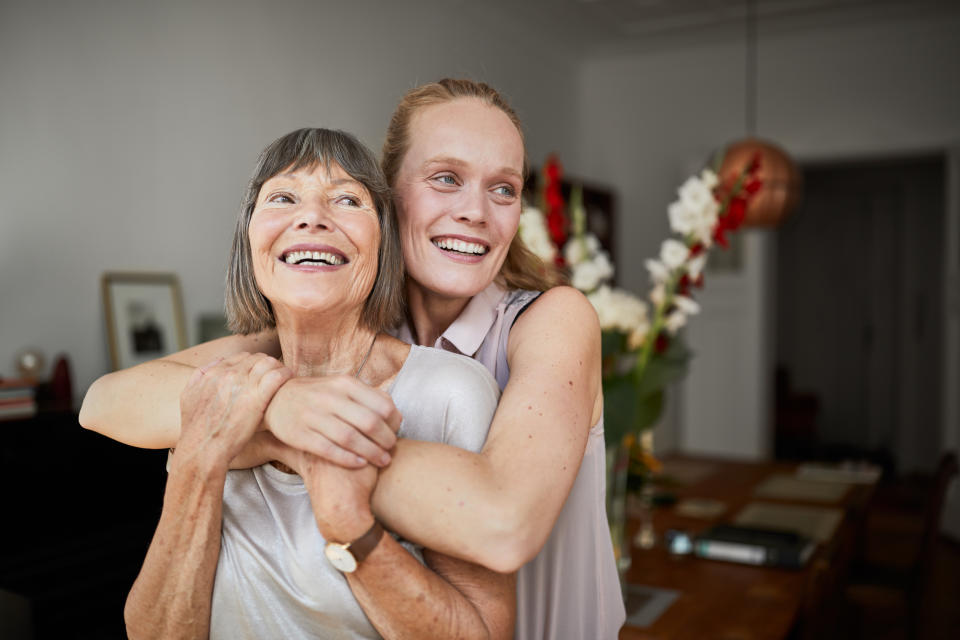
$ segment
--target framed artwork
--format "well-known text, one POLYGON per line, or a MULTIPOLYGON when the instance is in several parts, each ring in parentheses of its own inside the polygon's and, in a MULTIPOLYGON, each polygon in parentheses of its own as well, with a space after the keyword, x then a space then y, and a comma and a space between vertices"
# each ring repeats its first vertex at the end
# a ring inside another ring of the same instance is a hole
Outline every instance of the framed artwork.
POLYGON ((187 347, 182 299, 178 279, 174 273, 107 272, 102 277, 102 289, 109 346, 114 370, 125 368, 181 350, 187 347))

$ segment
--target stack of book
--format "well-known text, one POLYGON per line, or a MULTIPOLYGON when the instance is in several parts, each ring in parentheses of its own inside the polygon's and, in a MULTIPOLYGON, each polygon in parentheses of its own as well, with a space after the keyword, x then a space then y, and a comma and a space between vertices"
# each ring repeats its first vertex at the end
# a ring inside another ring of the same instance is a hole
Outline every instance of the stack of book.
POLYGON ((36 383, 25 379, 0 379, 0 420, 19 419, 33 416, 37 413, 36 392, 36 383))

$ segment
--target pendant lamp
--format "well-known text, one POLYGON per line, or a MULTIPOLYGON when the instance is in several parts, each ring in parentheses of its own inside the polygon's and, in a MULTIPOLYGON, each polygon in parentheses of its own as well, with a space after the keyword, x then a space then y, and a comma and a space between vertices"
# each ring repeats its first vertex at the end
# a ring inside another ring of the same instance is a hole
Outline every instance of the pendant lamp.
POLYGON ((757 97, 757 61, 756 0, 746 0, 746 125, 747 137, 729 144, 719 171, 723 183, 732 184, 751 160, 758 156, 760 164, 758 175, 763 187, 751 200, 747 208, 743 225, 753 227, 776 227, 786 218, 799 202, 802 180, 797 166, 786 152, 774 143, 755 137, 757 97))

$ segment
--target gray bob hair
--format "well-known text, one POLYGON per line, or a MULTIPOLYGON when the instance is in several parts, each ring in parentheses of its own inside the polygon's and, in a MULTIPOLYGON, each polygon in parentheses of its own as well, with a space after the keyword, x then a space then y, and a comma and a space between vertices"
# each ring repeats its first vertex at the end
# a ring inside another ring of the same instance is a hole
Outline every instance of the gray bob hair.
POLYGON ((248 231, 261 187, 266 181, 282 172, 336 164, 365 187, 371 196, 378 215, 380 231, 380 245, 378 251, 378 268, 375 283, 362 311, 361 321, 371 330, 380 331, 391 328, 401 321, 404 311, 404 272, 397 223, 390 196, 390 190, 373 154, 350 133, 320 128, 302 128, 287 134, 274 141, 261 153, 244 196, 235 229, 228 271, 225 304, 229 328, 235 333, 250 334, 274 327, 276 322, 271 304, 261 292, 255 280, 248 231))

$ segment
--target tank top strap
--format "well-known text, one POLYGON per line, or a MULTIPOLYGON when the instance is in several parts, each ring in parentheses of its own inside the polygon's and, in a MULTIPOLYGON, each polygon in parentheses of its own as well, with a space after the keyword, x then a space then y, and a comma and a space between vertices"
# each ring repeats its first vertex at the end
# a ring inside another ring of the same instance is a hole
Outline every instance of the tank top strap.
POLYGON ((495 356, 495 365, 493 373, 502 391, 506 385, 509 375, 509 366, 507 360, 507 351, 509 334, 517 318, 540 296, 542 292, 526 290, 517 290, 510 292, 503 303, 503 309, 499 316, 494 329, 484 341, 496 341, 491 345, 484 344, 495 356))

